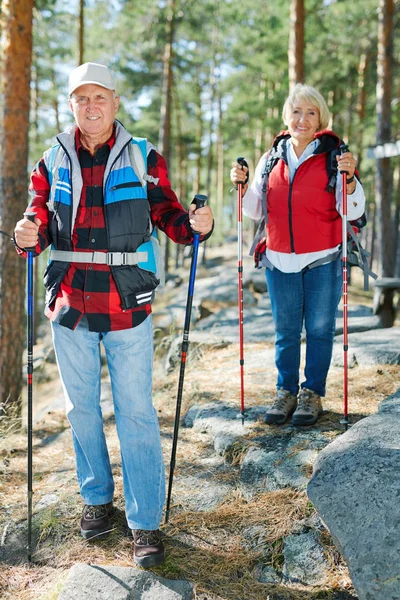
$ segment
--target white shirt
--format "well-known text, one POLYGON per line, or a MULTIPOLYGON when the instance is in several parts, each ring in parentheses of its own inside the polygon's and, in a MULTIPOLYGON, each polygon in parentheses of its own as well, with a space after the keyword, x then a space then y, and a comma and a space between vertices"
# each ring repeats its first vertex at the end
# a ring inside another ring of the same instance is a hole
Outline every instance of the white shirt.
MULTIPOLYGON (((267 248, 266 255, 273 266, 284 272, 298 272, 313 262, 337 251, 340 246, 336 246, 332 248, 320 251, 300 254, 275 252, 267 248)), ((243 197, 243 214, 258 221, 262 216, 262 208, 261 204, 263 179, 262 174, 265 156, 264 154, 256 167, 254 179, 243 197)), ((310 142, 298 159, 289 138, 287 146, 287 155, 290 183, 292 181, 298 167, 313 154, 320 143, 318 139, 310 142)), ((356 178, 356 188, 353 194, 347 196, 347 217, 349 221, 361 217, 365 209, 365 195, 361 183, 356 178)), ((342 216, 342 175, 338 170, 336 185, 336 208, 342 216)))

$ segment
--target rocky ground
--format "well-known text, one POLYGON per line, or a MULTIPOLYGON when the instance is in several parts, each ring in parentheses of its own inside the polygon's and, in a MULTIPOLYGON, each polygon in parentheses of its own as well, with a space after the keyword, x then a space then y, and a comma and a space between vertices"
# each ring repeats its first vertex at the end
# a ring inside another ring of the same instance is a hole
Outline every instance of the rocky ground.
MULTIPOLYGON (((205 600, 344 599, 357 598, 346 566, 305 492, 315 459, 320 451, 344 432, 341 424, 343 389, 341 318, 339 314, 334 360, 329 377, 324 414, 315 427, 298 430, 289 424, 272 428, 263 424, 263 415, 275 389, 273 333, 269 304, 262 273, 254 273, 249 259, 245 259, 245 382, 246 420, 239 419, 240 396, 235 245, 209 252, 206 267, 199 265, 194 300, 189 362, 186 371, 177 458, 169 523, 162 526, 167 552, 165 565, 148 573, 132 567, 132 542, 127 534, 123 513, 122 479, 110 388, 105 365, 102 398, 107 437, 116 481, 114 529, 107 540, 89 543, 80 538, 78 525, 82 506, 76 485, 70 433, 63 412, 63 399, 49 340, 47 323, 43 325, 43 337, 35 349, 34 516, 34 552, 32 565, 26 562, 26 435, 10 432, 0 443, 0 466, 3 484, 0 523, 0 598, 23 600, 120 599, 172 600, 197 598, 205 600)), ((352 423, 376 412, 381 402, 399 387, 400 340, 399 329, 380 330, 378 319, 371 314, 372 296, 361 291, 356 278, 350 292, 350 368, 349 377, 350 419, 352 423)), ((171 449, 179 364, 179 347, 186 302, 187 285, 183 281, 189 267, 188 262, 159 294, 154 312, 155 334, 157 341, 153 399, 159 413, 167 476, 171 449)))

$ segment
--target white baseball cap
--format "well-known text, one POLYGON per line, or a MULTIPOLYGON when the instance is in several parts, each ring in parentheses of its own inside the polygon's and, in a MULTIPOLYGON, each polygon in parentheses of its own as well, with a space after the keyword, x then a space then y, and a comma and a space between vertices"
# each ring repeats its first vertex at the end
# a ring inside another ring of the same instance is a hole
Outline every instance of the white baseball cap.
POLYGON ((110 90, 114 90, 116 89, 114 77, 108 67, 97 63, 88 62, 81 65, 71 72, 69 79, 69 97, 79 87, 86 84, 95 84, 110 90))

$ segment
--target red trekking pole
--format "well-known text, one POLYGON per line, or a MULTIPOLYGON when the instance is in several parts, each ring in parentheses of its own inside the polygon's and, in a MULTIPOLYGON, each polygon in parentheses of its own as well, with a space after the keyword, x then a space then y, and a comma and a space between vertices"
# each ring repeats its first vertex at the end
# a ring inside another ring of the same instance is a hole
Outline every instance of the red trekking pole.
MULTIPOLYGON (((341 421, 347 431, 349 425, 348 412, 348 264, 347 260, 348 256, 347 247, 348 234, 347 229, 347 171, 341 171, 342 177, 342 265, 343 287, 343 349, 344 375, 343 400, 344 404, 343 411, 343 418, 341 421)), ((341 143, 340 147, 341 155, 349 150, 347 145, 341 143)))
MULTIPOLYGON (((246 418, 244 400, 244 347, 243 324, 243 240, 242 217, 242 208, 243 186, 243 182, 238 182, 237 186, 238 212, 238 301, 239 323, 239 349, 240 379, 240 404, 241 408, 240 417, 242 420, 242 424, 244 424, 244 418, 246 418)), ((248 167, 247 163, 243 157, 238 157, 237 162, 243 167, 248 167)), ((247 183, 248 175, 246 181, 247 183)))

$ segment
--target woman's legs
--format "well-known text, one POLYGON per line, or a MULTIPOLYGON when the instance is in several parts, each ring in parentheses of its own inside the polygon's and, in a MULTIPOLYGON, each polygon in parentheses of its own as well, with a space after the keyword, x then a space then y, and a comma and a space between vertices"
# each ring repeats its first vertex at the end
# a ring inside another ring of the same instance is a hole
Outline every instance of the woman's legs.
POLYGON ((306 353, 305 380, 302 386, 314 392, 320 396, 325 396, 326 380, 331 361, 337 311, 342 291, 342 275, 337 260, 321 266, 306 270, 304 274, 304 305, 306 336, 306 353))
POLYGON ((303 321, 303 273, 284 273, 275 268, 271 270, 266 268, 266 276, 276 334, 275 341, 275 360, 278 371, 277 389, 282 388, 294 395, 298 394, 299 382, 300 354, 302 325, 303 321))

